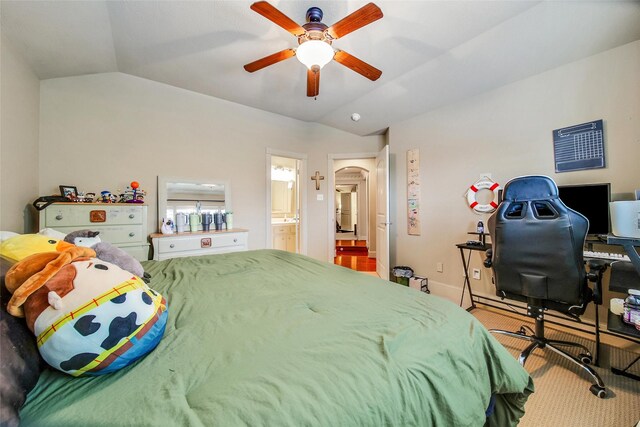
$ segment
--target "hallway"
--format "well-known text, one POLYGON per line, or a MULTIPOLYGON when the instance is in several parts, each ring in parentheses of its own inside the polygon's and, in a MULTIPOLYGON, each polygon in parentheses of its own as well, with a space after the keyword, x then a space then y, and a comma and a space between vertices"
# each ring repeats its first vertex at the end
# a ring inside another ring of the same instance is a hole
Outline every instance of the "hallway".
POLYGON ((368 249, 366 246, 366 241, 350 240, 336 240, 336 253, 338 254, 334 259, 334 264, 340 265, 357 271, 368 272, 376 272, 376 258, 368 258, 368 249))

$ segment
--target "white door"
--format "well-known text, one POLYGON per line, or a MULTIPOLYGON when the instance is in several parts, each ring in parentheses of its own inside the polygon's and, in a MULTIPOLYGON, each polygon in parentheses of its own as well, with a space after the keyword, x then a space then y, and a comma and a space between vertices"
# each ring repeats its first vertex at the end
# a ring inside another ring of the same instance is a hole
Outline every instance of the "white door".
POLYGON ((378 275, 385 280, 389 279, 389 214, 389 148, 387 144, 379 153, 376 158, 377 193, 376 202, 376 270, 378 275))

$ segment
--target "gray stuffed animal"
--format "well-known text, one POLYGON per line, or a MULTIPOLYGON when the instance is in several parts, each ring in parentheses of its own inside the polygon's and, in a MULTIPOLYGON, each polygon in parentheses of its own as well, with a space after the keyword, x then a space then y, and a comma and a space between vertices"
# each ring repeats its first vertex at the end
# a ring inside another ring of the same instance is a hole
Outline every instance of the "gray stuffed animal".
POLYGON ((74 244, 78 246, 88 247, 94 250, 98 259, 114 264, 127 271, 141 278, 148 283, 150 275, 144 272, 144 269, 138 260, 137 260, 123 250, 107 242, 102 242, 99 236, 99 232, 88 230, 79 230, 71 233, 65 236, 64 241, 74 244))

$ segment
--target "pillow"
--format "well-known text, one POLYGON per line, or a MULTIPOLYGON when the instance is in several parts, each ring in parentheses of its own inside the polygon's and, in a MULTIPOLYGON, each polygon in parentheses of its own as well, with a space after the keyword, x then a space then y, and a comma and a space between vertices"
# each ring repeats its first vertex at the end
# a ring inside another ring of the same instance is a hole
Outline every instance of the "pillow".
POLYGON ((50 228, 45 228, 40 230, 37 234, 45 236, 51 237, 57 240, 64 240, 66 235, 66 234, 50 228))
POLYGON ((0 360, 0 426, 19 426, 18 411, 25 401, 28 393, 35 385, 43 367, 34 338, 23 319, 16 318, 6 313, 6 305, 10 295, 6 289, 4 283, 5 273, 11 265, 10 261, 0 258, 1 287, 0 292, 1 307, 0 312, 0 346, 2 353, 0 360))
POLYGON ((14 232, 8 231, 0 231, 0 242, 1 242, 8 239, 8 238, 13 237, 18 235, 19 234, 14 232))
POLYGON ((35 254, 14 265, 6 276, 7 288, 14 293, 8 305, 8 312, 17 316, 25 315, 28 328, 36 335, 39 352, 47 363, 54 368, 71 375, 97 375, 112 372, 129 365, 154 349, 162 338, 168 316, 166 299, 148 287, 142 279, 109 262, 96 258, 93 249, 73 246, 60 253, 41 253, 35 254))
POLYGON ((19 261, 35 253, 56 251, 59 252, 74 245, 62 240, 39 234, 25 234, 14 236, 0 242, 0 255, 13 261, 19 261))

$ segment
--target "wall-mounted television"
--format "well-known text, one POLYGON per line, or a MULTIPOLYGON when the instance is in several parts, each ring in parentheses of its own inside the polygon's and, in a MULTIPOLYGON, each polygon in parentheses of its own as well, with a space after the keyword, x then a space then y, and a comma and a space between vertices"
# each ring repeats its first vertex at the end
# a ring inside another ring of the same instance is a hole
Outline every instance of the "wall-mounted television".
POLYGON ((609 213, 610 191, 610 183, 599 183, 597 184, 571 185, 566 185, 558 186, 560 199, 569 207, 585 216, 589 221, 588 235, 605 235, 610 233, 610 217, 609 213))

